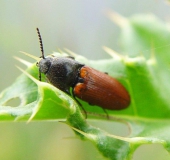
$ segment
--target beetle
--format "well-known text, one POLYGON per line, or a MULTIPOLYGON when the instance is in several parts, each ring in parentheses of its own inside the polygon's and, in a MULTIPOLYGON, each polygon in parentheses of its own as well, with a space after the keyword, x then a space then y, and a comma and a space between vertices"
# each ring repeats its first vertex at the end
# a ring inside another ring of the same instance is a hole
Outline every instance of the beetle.
POLYGON ((36 64, 39 68, 39 79, 41 82, 41 74, 43 73, 51 84, 64 92, 70 95, 72 94, 73 98, 80 104, 77 98, 87 102, 92 105, 96 105, 104 109, 113 110, 120 110, 128 107, 130 103, 130 96, 128 92, 125 88, 119 81, 105 73, 99 71, 77 61, 71 56, 65 57, 45 57, 43 48, 42 39, 38 27, 37 31, 39 38, 41 51, 42 53, 41 60, 36 64))

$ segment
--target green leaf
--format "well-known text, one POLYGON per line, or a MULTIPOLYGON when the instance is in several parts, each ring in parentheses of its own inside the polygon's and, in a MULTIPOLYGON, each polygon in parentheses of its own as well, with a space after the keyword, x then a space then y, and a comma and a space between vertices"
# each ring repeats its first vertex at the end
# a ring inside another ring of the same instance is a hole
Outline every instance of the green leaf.
MULTIPOLYGON (((108 72, 111 76, 115 77, 126 87, 130 94, 131 98, 131 103, 128 108, 120 111, 107 111, 110 119, 108 121, 116 120, 125 124, 129 127, 129 135, 125 137, 117 136, 109 134, 101 129, 93 126, 88 123, 84 117, 83 113, 73 98, 64 93, 46 82, 41 82, 37 80, 38 70, 35 64, 24 63, 28 66, 28 69, 8 88, 0 94, 0 119, 12 121, 13 120, 49 120, 54 119, 60 121, 61 120, 73 129, 80 138, 90 140, 105 157, 116 160, 125 159, 131 159, 136 148, 143 144, 157 143, 162 144, 167 151, 170 152, 170 103, 169 99, 170 91, 170 85, 169 81, 170 77, 169 71, 170 47, 170 32, 168 27, 162 22, 152 15, 137 15, 127 19, 112 13, 111 17, 121 28, 121 45, 124 51, 124 55, 117 54, 109 48, 105 47, 104 48, 108 53, 112 55, 111 59, 96 61, 91 61, 81 56, 76 55, 75 59, 103 72, 108 72), (18 97, 21 102, 17 107, 10 106, 8 102, 10 100, 18 97)), ((88 114, 88 119, 106 119, 106 116, 101 108, 94 106, 90 106, 87 102, 80 101, 88 114)), ((66 56, 63 54, 59 56, 66 56)))

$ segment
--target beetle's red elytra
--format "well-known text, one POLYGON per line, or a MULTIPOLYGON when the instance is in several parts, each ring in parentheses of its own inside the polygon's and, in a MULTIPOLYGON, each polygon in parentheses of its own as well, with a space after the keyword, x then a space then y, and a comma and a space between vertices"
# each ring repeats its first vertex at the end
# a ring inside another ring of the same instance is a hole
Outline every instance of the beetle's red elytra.
POLYGON ((75 96, 81 99, 90 103, 90 104, 99 106, 105 109, 114 110, 118 110, 126 108, 130 103, 130 97, 128 93, 124 87, 115 79, 106 74, 96 70, 87 66, 83 66, 80 70, 79 76, 83 79, 84 82, 82 83, 77 83, 73 88, 75 96))

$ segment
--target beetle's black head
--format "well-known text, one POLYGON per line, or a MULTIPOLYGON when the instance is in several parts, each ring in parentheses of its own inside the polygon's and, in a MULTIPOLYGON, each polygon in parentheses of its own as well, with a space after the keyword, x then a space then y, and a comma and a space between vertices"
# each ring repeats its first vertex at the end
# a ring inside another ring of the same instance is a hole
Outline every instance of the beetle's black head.
POLYGON ((48 58, 41 59, 38 64, 39 70, 40 72, 46 74, 50 68, 52 63, 52 57, 46 57, 48 58))

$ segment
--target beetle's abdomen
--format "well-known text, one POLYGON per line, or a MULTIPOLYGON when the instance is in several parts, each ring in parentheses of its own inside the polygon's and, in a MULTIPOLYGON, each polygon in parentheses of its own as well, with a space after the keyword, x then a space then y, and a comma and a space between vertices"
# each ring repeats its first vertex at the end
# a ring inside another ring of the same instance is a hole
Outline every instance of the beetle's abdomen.
POLYGON ((121 84, 115 79, 106 74, 96 70, 87 66, 83 66, 80 71, 80 75, 79 76, 85 81, 82 83, 77 83, 74 88, 74 92, 75 96, 81 99, 90 103, 90 104, 99 106, 105 109, 115 110, 119 110, 128 107, 130 103, 130 97, 127 91, 123 86, 122 84, 121 84))

